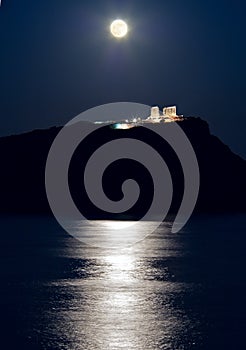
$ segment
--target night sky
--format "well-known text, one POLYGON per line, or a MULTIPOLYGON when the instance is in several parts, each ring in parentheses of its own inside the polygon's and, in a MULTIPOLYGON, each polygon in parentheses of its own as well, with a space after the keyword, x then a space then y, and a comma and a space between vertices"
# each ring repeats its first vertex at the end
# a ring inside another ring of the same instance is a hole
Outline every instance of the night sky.
POLYGON ((179 1, 173 0, 132 1, 32 0, 2 0, 0 11, 0 89, 1 96, 0 111, 0 136, 56 125, 62 125, 84 110, 97 105, 111 102, 126 101, 162 106, 176 104, 179 113, 188 116, 200 116, 209 122, 212 132, 218 136, 237 153, 246 157, 246 146, 245 79, 246 75, 245 20, 244 1, 208 0, 179 1), (117 40, 112 37, 108 29, 111 21, 118 17, 127 21, 130 28, 129 36, 123 40, 117 40))

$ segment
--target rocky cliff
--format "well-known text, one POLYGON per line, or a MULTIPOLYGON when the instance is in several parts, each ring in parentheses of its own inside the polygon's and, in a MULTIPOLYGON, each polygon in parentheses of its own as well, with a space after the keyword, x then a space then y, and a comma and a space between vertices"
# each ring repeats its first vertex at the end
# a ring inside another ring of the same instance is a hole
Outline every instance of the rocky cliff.
MULTIPOLYGON (((54 127, 46 130, 36 130, 23 134, 0 138, 0 157, 1 161, 0 184, 0 212, 11 213, 50 213, 45 190, 45 166, 48 153, 54 139, 61 128, 54 127)), ((178 122, 190 140, 197 156, 200 170, 200 192, 195 212, 235 212, 246 211, 246 161, 235 154, 215 136, 211 135, 208 124, 199 118, 191 118, 178 122)), ((168 144, 161 141, 153 135, 149 134, 143 127, 137 127, 126 130, 114 130, 109 126, 105 126, 79 145, 72 159, 69 174, 69 183, 72 196, 77 206, 88 217, 113 217, 107 213, 103 213, 93 206, 88 199, 82 183, 83 175, 83 169, 87 160, 94 150, 105 141, 122 137, 134 137, 147 142, 159 152, 165 160, 171 173, 175 190, 171 209, 171 213, 176 211, 182 198, 184 180, 183 179, 182 168, 175 154, 168 144)), ((136 217, 141 216, 149 207, 153 194, 153 184, 150 174, 139 163, 129 160, 123 160, 114 163, 107 169, 103 177, 103 185, 106 193, 112 200, 118 200, 122 197, 121 182, 128 178, 134 178, 140 185, 141 192, 138 202, 126 215, 136 217)), ((156 125, 156 128, 168 127, 168 124, 156 125)))

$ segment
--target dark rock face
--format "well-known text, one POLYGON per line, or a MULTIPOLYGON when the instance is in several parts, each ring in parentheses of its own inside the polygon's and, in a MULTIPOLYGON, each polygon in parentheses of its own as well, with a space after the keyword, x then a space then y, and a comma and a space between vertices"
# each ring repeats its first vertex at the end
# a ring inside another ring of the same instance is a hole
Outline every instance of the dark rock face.
POLYGON ((198 119, 192 119, 181 125, 189 138, 193 146, 197 156, 200 170, 200 179, 201 183, 198 203, 195 209, 199 211, 214 212, 239 211, 246 211, 246 161, 235 154, 215 136, 210 134, 208 125, 205 121, 198 119))
MULTIPOLYGON (((0 138, 0 157, 1 161, 0 184, 0 212, 11 213, 50 213, 45 190, 45 166, 48 153, 54 139, 61 128, 54 127, 46 130, 36 130, 25 134, 0 138)), ((195 211, 200 212, 229 212, 246 211, 246 161, 231 152, 229 148, 216 137, 210 134, 208 123, 198 118, 191 118, 178 122, 190 140, 196 153, 199 165, 201 186, 198 200, 195 211)), ((115 130, 106 126, 91 135, 79 145, 72 158, 69 171, 69 184, 72 196, 76 204, 85 216, 97 218, 117 218, 94 207, 87 197, 82 181, 84 167, 91 154, 101 145, 110 140, 125 137, 133 137, 146 142, 157 150, 165 160, 171 173, 174 186, 174 194, 170 212, 176 212, 181 202, 184 182, 182 168, 178 159, 174 152, 168 144, 154 134, 142 127, 138 127, 126 130, 115 130)), ((102 179, 105 192, 111 200, 118 200, 122 198, 121 185, 123 181, 129 178, 134 178, 139 184, 141 192, 139 200, 129 211, 125 213, 127 217, 139 218, 147 211, 153 196, 153 184, 150 174, 141 164, 131 160, 119 160, 110 165, 106 170, 102 179)), ((155 127, 168 127, 167 123, 155 127)))

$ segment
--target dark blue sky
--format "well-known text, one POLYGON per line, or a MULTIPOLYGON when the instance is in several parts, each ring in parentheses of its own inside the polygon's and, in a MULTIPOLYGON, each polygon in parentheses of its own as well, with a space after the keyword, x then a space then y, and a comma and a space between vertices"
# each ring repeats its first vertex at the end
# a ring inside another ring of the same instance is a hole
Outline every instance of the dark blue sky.
POLYGON ((108 102, 129 101, 161 106, 177 104, 180 114, 202 117, 209 122, 212 132, 218 136, 236 152, 246 157, 246 115, 244 107, 246 70, 245 25, 245 8, 244 1, 210 0, 202 1, 194 0, 128 1, 34 0, 2 0, 0 11, 0 89, 1 96, 0 111, 0 136, 33 129, 63 124, 87 108, 108 102), (109 22, 118 17, 125 19, 131 28, 128 39, 120 41, 114 40, 108 32, 109 22))

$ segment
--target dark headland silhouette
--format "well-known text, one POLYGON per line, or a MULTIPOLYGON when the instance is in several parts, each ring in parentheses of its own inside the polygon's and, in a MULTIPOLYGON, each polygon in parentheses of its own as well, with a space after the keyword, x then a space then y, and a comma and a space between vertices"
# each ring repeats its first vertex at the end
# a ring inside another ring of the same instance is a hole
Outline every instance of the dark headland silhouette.
MULTIPOLYGON (((90 203, 83 186, 83 170, 86 163, 93 151, 106 142, 120 137, 133 137, 145 141, 156 149, 166 161, 172 176, 174 190, 173 201, 169 213, 176 212, 181 202, 183 191, 183 174, 179 160, 169 145, 147 129, 141 127, 137 127, 125 130, 116 130, 107 125, 94 133, 81 143, 75 152, 71 161, 69 172, 69 183, 72 196, 76 204, 83 214, 89 218, 139 218, 147 211, 153 197, 153 185, 151 177, 147 170, 140 164, 131 160, 123 160, 115 162, 107 168, 102 179, 105 192, 111 200, 118 200, 122 197, 121 186, 122 182, 129 178, 134 178, 139 184, 141 192, 138 202, 123 216, 111 215, 96 208, 90 203)), ((46 196, 45 185, 45 168, 47 156, 52 143, 62 127, 54 127, 44 130, 35 130, 27 133, 0 138, 0 157, 1 161, 0 184, 0 213, 21 213, 38 214, 51 213, 46 196)), ((235 154, 215 136, 211 134, 207 122, 199 118, 187 118, 186 120, 178 122, 190 140, 197 156, 200 170, 200 190, 195 212, 203 213, 246 212, 246 161, 235 154)), ((156 125, 156 128, 168 127, 168 123, 156 125)), ((83 122, 86 128, 87 122, 83 122)), ((162 184, 165 185, 165 177, 162 184)))

